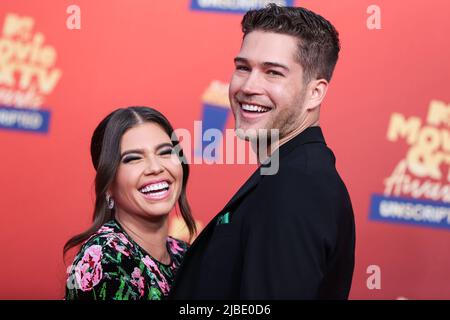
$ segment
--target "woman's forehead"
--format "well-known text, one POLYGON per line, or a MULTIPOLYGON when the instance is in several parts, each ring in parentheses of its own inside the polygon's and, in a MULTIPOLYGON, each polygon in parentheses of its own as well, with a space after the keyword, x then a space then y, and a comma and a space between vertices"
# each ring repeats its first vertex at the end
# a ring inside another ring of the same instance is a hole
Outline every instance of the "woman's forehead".
POLYGON ((148 122, 136 125, 125 132, 121 140, 121 149, 127 148, 153 148, 159 145, 164 142, 170 143, 171 139, 161 126, 159 124, 152 122, 148 122))

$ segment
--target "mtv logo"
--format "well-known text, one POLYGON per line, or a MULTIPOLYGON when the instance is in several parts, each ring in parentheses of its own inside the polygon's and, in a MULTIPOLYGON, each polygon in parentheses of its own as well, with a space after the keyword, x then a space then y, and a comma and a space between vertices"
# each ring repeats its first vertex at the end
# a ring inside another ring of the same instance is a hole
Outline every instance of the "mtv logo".
POLYGON ((33 29, 34 25, 34 19, 30 17, 21 17, 15 14, 8 14, 5 19, 5 22, 3 28, 3 36, 11 38, 16 37, 20 37, 22 40, 26 41, 31 38, 31 33, 33 29))
MULTIPOLYGON (((202 96, 203 103, 202 108, 202 134, 197 143, 197 148, 194 153, 198 156, 202 156, 206 146, 203 140, 207 131, 211 129, 216 129, 223 132, 230 112, 231 111, 228 96, 228 90, 229 84, 214 80, 210 84, 202 96)), ((220 143, 220 141, 214 141, 212 142, 208 142, 208 146, 212 144, 216 145, 220 143)), ((214 154, 212 158, 218 157, 218 154, 214 154)))

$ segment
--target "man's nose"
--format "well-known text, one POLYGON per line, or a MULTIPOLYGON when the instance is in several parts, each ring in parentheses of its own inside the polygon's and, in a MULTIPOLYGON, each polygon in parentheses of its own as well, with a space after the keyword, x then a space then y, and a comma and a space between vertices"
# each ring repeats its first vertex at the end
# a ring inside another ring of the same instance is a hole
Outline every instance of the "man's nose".
POLYGON ((251 71, 242 86, 241 89, 242 93, 246 95, 254 95, 261 94, 262 92, 262 81, 260 73, 257 71, 251 71))

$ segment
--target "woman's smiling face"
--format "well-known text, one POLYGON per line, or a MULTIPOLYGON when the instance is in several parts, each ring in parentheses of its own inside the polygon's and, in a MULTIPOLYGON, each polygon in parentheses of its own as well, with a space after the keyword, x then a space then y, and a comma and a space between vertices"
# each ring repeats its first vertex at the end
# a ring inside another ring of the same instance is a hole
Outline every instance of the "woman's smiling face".
POLYGON ((122 137, 120 145, 120 163, 111 190, 112 195, 115 201, 117 214, 138 215, 142 217, 159 217, 169 214, 175 205, 181 193, 183 174, 181 163, 175 152, 171 139, 163 129, 157 123, 147 122, 138 125, 126 131, 122 137))

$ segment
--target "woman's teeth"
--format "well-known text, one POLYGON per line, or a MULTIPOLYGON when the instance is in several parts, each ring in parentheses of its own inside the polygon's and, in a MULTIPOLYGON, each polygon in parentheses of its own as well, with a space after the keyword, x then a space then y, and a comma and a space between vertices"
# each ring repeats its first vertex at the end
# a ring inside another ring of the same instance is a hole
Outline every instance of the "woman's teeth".
POLYGON ((250 112, 257 112, 262 113, 266 112, 270 110, 270 108, 254 105, 245 104, 241 104, 241 108, 245 111, 250 112))
POLYGON ((151 192, 152 193, 161 192, 166 190, 170 187, 169 186, 168 182, 164 181, 165 182, 153 183, 155 184, 150 184, 144 187, 139 190, 140 192, 146 194, 151 192))

